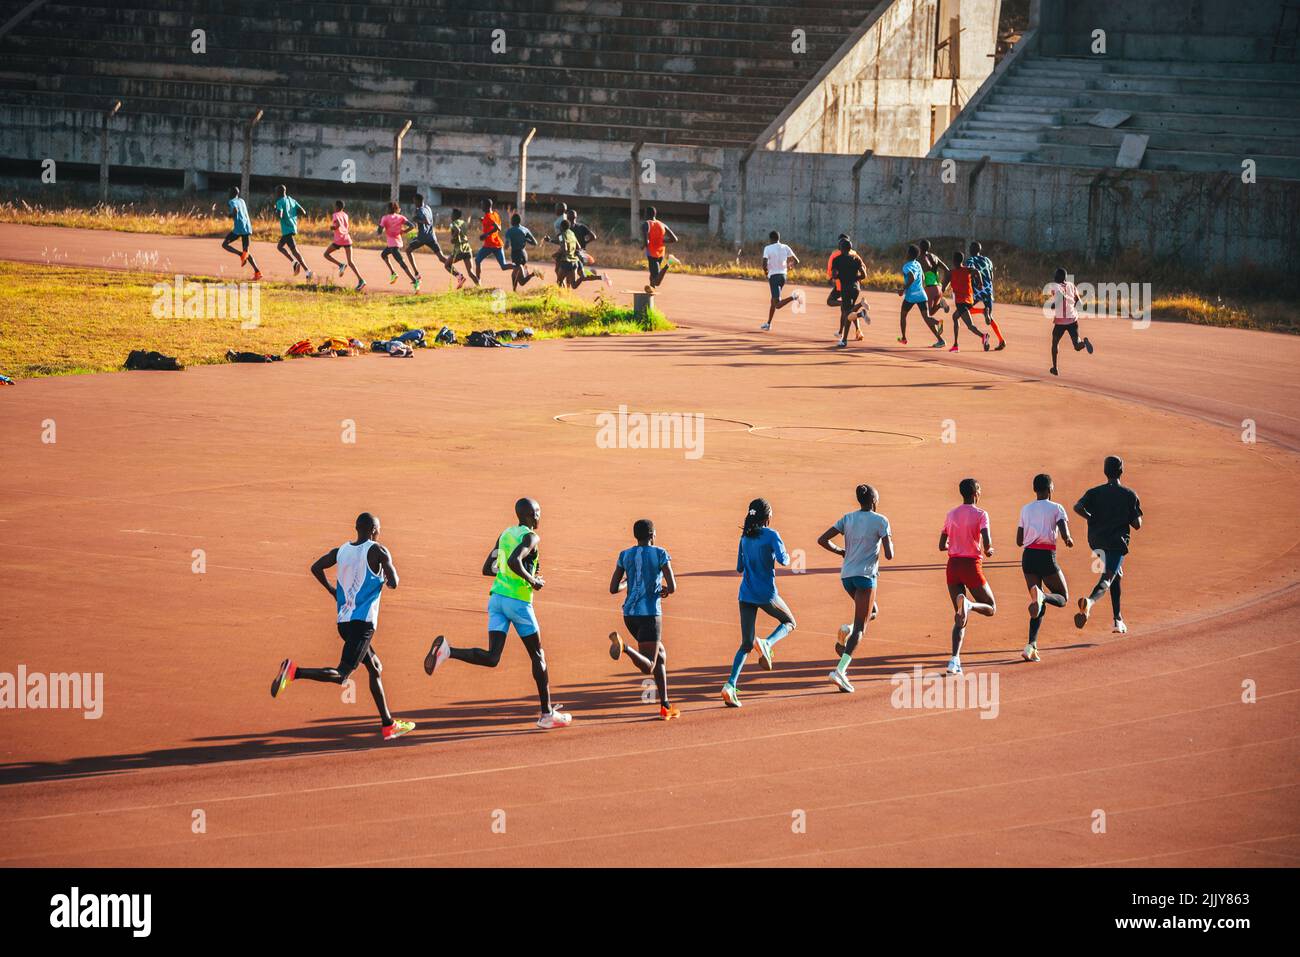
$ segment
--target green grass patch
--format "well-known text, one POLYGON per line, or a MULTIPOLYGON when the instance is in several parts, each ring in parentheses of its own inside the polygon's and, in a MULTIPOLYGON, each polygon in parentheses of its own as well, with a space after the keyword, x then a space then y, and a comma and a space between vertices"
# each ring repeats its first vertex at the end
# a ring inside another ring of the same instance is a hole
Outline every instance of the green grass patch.
MULTIPOLYGON (((203 305, 208 317, 184 317, 183 308, 169 316, 161 306, 165 295, 177 306, 173 280, 155 274, 0 262, 0 371, 15 378, 118 370, 131 349, 153 350, 179 358, 185 365, 224 362, 226 350, 281 354, 296 340, 309 339, 317 343, 329 336, 358 339, 367 344, 415 328, 424 328, 431 339, 443 325, 452 328, 462 342, 470 331, 532 328, 537 339, 666 331, 675 327, 655 309, 642 321, 630 308, 600 297, 593 303, 551 286, 517 294, 485 288, 402 296, 358 294, 342 286, 259 283, 256 327, 241 328, 248 313, 231 308, 225 317, 211 317, 209 303, 203 305)), ((192 283, 230 285, 228 280, 186 276, 192 283)), ((252 304, 250 283, 243 303, 252 304)))

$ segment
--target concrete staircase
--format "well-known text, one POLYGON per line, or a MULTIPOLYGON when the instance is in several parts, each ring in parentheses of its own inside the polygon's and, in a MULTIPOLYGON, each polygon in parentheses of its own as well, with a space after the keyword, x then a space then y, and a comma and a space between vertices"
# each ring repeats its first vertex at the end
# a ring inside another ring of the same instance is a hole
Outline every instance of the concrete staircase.
POLYGON ((333 126, 395 128, 409 118, 428 129, 519 134, 536 125, 542 136, 717 146, 746 146, 770 123, 875 6, 874 0, 844 3, 839 0, 715 0, 695 4, 677 0, 519 0, 338 2, 167 0, 128 0, 119 4, 49 3, 0 41, 0 105, 56 110, 102 109, 119 97, 129 113, 242 121, 260 107, 269 118, 333 126), (207 30, 207 54, 192 54, 190 31, 207 30), (808 53, 791 53, 791 30, 806 30, 808 53), (506 52, 492 52, 493 30, 505 30, 506 52))
POLYGON ((1173 61, 1030 55, 1012 67, 974 108, 963 112, 932 155, 971 161, 987 156, 991 161, 1098 167, 1114 167, 1121 140, 1130 132, 1150 137, 1141 169, 1241 173, 1243 159, 1254 159, 1258 176, 1300 180, 1300 68, 1294 63, 1173 61), (1133 114, 1117 128, 1105 129, 1088 123, 1103 108, 1133 114))

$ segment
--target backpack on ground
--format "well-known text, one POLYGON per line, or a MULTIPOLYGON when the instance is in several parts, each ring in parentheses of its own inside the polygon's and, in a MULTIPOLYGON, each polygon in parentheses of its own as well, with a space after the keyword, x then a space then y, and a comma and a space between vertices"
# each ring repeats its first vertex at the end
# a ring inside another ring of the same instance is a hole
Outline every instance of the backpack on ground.
POLYGON ((233 363, 267 363, 283 360, 279 355, 262 354, 251 352, 240 352, 229 349, 226 353, 227 360, 233 363))
POLYGON ((474 331, 469 334, 466 340, 465 345, 473 347, 499 347, 501 344, 492 331, 474 331))
POLYGON ((435 340, 440 343, 452 345, 457 343, 456 333, 449 327, 443 326, 436 335, 435 340))
POLYGON ((406 342, 411 344, 412 347, 425 347, 426 343, 426 334, 424 329, 413 329, 402 333, 394 337, 394 341, 406 342))
POLYGON ((295 356, 308 355, 312 354, 315 350, 310 340, 304 339, 296 342, 288 348, 285 354, 295 356))
POLYGON ((176 358, 153 351, 139 350, 131 350, 123 367, 130 370, 182 371, 184 367, 176 358))

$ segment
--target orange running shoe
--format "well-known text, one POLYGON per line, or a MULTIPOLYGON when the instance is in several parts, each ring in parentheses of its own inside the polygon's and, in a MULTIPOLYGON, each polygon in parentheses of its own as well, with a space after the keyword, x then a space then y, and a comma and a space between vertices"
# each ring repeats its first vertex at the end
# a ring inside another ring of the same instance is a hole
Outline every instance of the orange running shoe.
POLYGON ((674 706, 661 706, 659 712, 660 719, 666 721, 680 717, 680 712, 678 708, 674 706))

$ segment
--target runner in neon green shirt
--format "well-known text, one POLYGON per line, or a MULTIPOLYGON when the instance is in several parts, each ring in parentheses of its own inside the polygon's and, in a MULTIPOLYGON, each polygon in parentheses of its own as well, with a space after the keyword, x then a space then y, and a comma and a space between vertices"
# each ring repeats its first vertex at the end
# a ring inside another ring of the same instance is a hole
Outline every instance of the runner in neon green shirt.
POLYGON ((481 573, 494 578, 488 605, 488 648, 452 648, 442 635, 437 636, 424 660, 425 673, 431 676, 437 667, 450 658, 485 667, 497 667, 512 623, 531 659, 533 675, 538 691, 542 713, 536 725, 544 729, 567 727, 572 717, 551 704, 546 660, 541 644, 540 628, 533 607, 533 593, 542 589, 546 583, 540 573, 540 538, 536 530, 540 522, 541 510, 539 503, 529 498, 521 498, 514 504, 517 523, 502 532, 484 562, 481 573))

